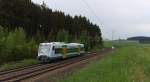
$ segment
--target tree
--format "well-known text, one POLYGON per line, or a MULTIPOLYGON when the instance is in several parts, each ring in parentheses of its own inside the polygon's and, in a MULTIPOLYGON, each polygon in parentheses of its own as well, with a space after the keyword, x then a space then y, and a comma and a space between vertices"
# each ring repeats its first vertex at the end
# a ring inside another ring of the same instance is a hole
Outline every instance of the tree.
POLYGON ((69 42, 69 36, 68 32, 64 30, 60 30, 57 34, 56 41, 61 42, 69 42))
POLYGON ((85 31, 86 31, 86 35, 85 35, 89 42, 88 46, 92 47, 99 43, 102 45, 102 42, 101 31, 98 25, 94 24, 87 19, 86 17, 82 16, 75 16, 73 17, 69 15, 65 15, 64 12, 58 11, 52 11, 52 9, 48 8, 44 2, 43 3, 42 5, 35 4, 29 0, 0 0, 0 25, 1 25, 10 32, 13 31, 19 27, 23 29, 25 31, 26 35, 26 39, 30 40, 33 38, 35 38, 37 43, 48 41, 61 41, 70 42, 74 40, 75 38, 79 39, 80 37, 82 40, 82 37, 85 31))

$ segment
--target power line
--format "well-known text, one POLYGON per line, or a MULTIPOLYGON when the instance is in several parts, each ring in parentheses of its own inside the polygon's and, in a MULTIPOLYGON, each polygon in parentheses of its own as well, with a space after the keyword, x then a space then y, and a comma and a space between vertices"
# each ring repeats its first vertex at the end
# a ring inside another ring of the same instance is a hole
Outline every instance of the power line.
POLYGON ((97 19, 99 22, 100 20, 101 25, 102 25, 101 21, 99 17, 98 15, 97 17, 97 15, 90 5, 84 0, 80 0, 84 3, 85 3, 85 4, 88 8, 94 15, 97 19))

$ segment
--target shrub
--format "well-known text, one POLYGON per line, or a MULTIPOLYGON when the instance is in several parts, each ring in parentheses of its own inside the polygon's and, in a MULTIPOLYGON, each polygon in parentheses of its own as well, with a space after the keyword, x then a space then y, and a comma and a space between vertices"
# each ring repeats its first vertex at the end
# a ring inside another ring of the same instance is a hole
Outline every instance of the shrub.
POLYGON ((0 37, 0 64, 4 63, 5 62, 17 61, 30 58, 36 58, 37 47, 36 43, 34 39, 27 41, 26 36, 26 35, 23 29, 19 28, 15 30, 10 32, 6 35, 3 29, 4 28, 0 28, 0 31, 2 31, 1 33, 2 35, 0 37))
POLYGON ((19 68, 32 65, 40 63, 36 60, 32 59, 26 59, 19 62, 16 62, 6 63, 1 66, 1 70, 7 70, 19 68))

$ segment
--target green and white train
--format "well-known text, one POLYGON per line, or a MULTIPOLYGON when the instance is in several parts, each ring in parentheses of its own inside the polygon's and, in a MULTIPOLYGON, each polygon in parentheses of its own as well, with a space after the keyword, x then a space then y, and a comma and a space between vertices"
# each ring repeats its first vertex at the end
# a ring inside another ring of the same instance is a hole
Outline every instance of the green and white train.
POLYGON ((40 43, 38 51, 38 57, 37 57, 40 62, 42 63, 46 63, 51 61, 52 60, 58 59, 60 58, 64 59, 66 58, 75 56, 84 54, 85 53, 84 44, 76 43, 71 43, 57 42, 52 42, 50 43, 40 43))

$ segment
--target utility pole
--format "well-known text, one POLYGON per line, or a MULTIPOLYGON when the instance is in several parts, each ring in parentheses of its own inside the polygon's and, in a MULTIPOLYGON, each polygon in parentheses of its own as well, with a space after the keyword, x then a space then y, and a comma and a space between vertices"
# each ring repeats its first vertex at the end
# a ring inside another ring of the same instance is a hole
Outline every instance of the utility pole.
POLYGON ((114 39, 114 32, 116 31, 112 30, 112 49, 114 49, 114 41, 113 43, 114 39))
POLYGON ((114 39, 114 30, 112 30, 112 42, 114 39))
POLYGON ((120 35, 118 39, 119 41, 119 46, 121 44, 121 40, 120 35))

